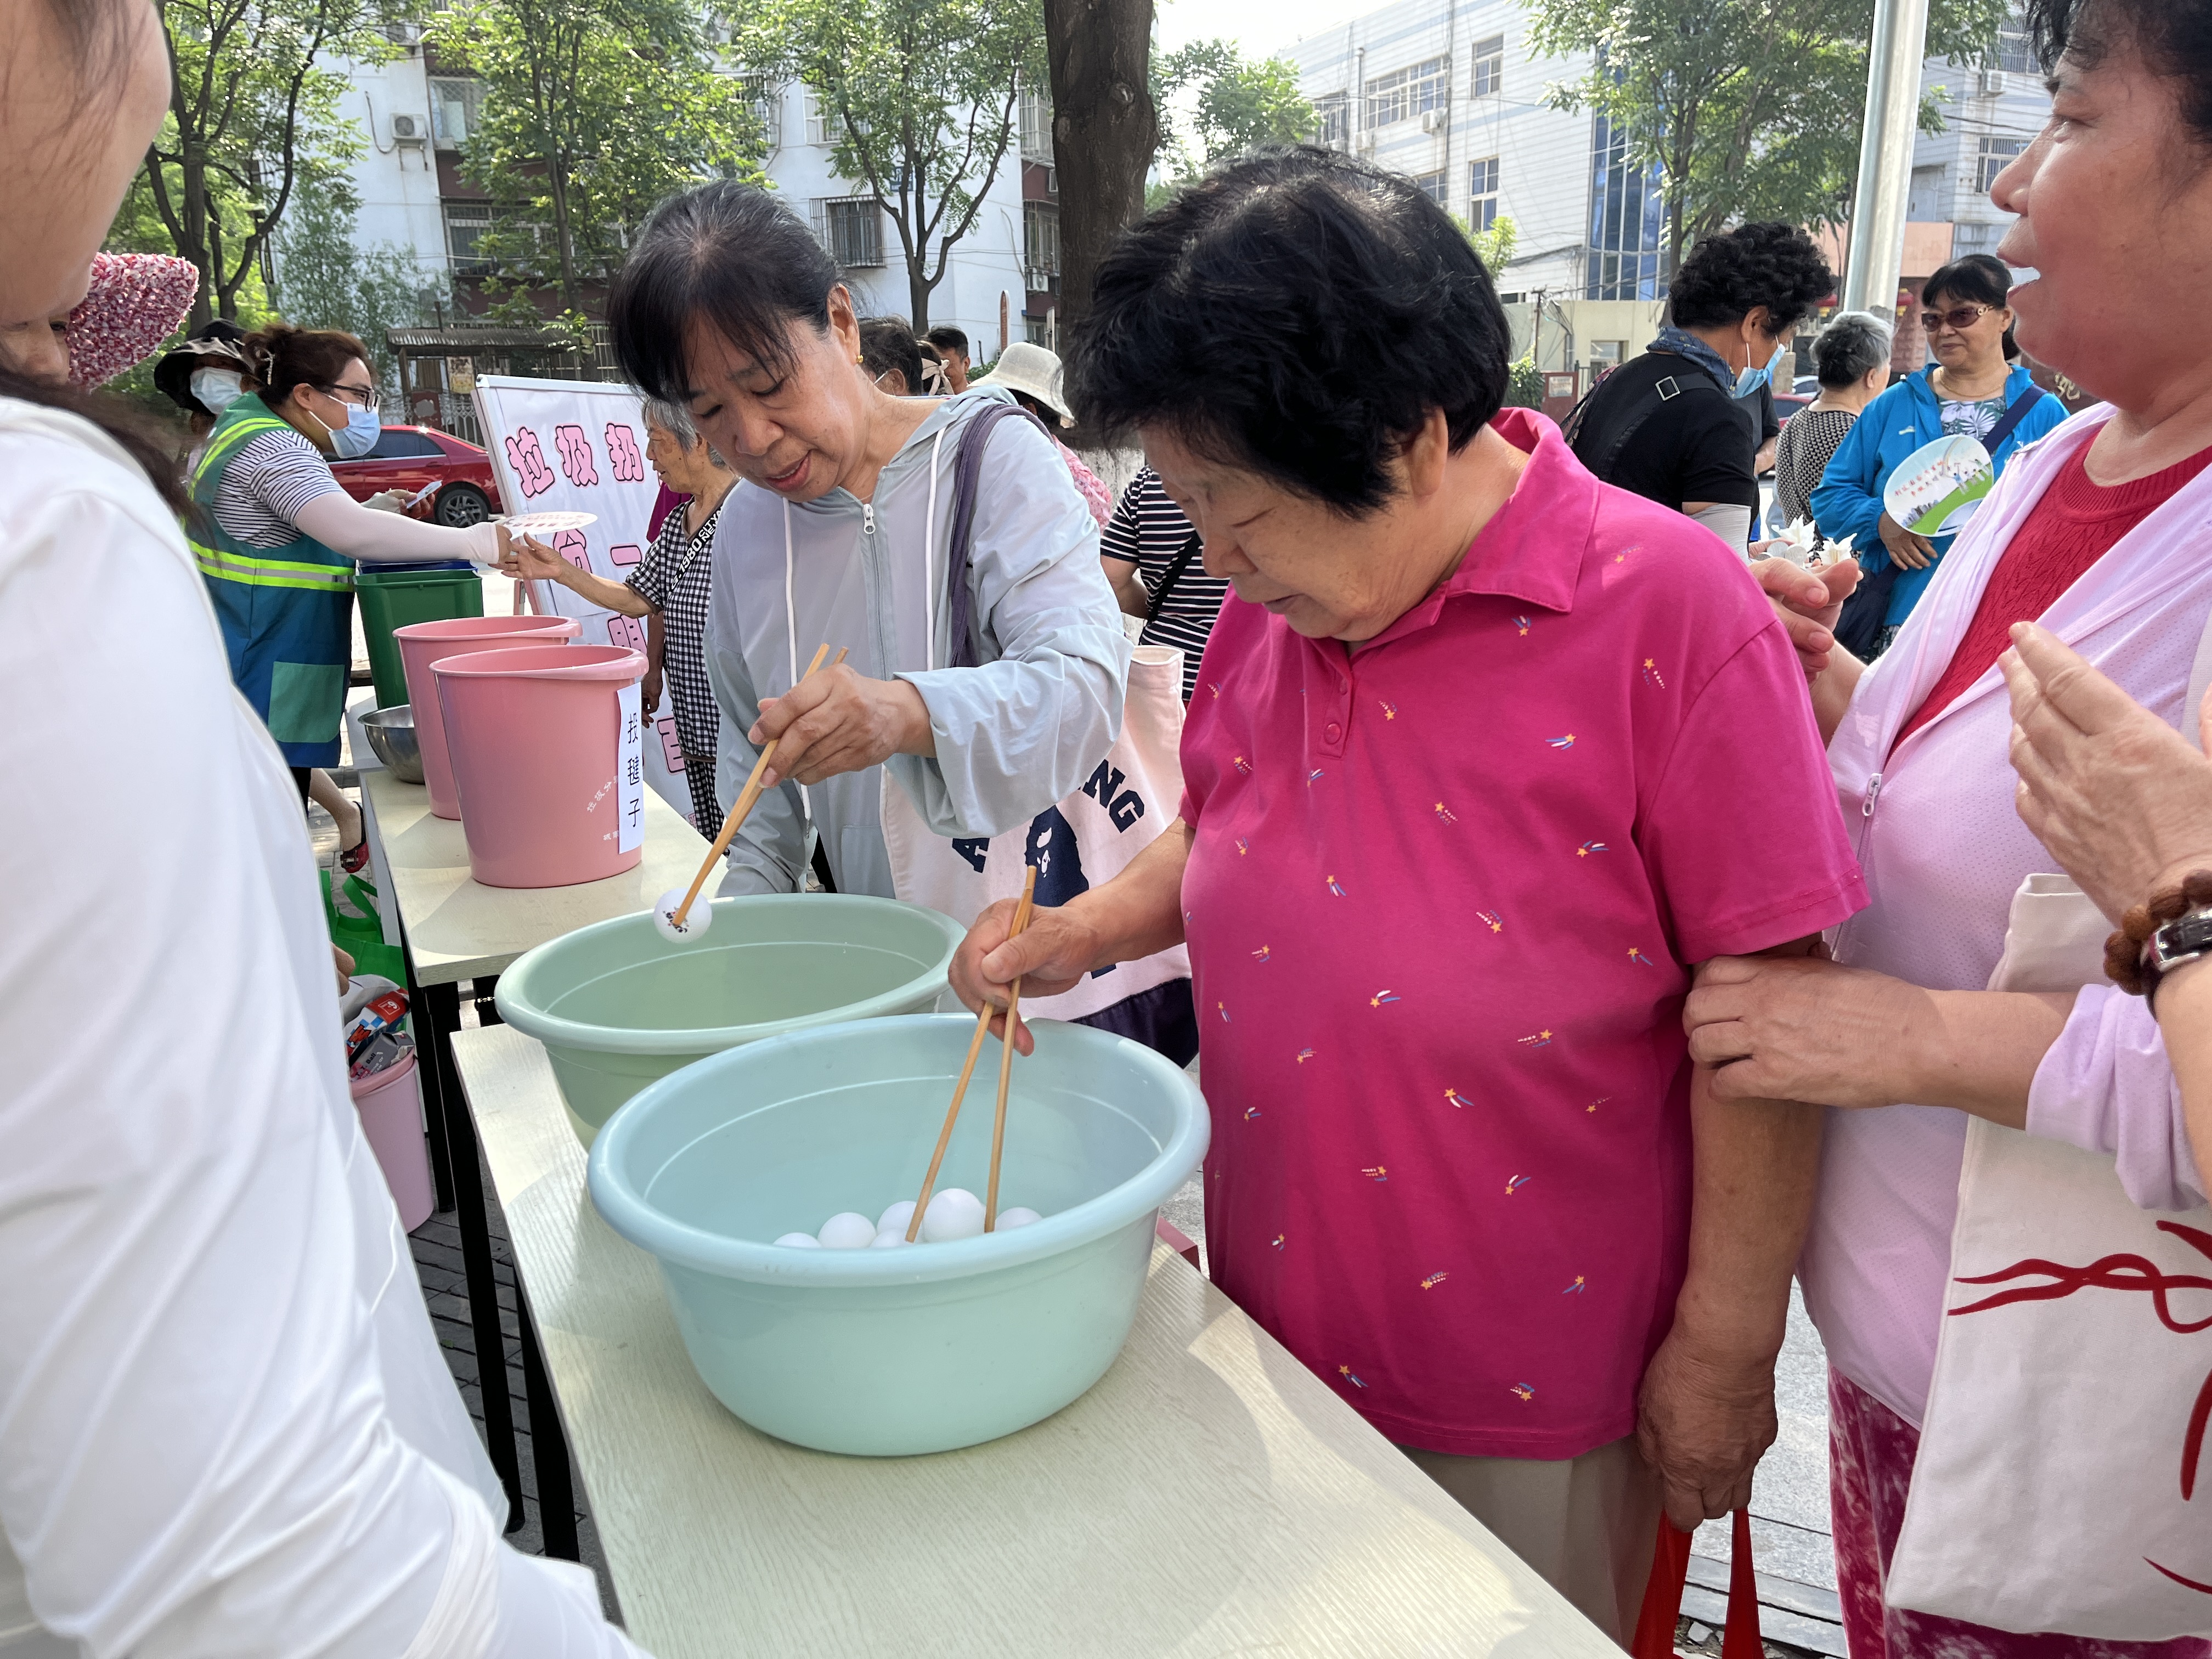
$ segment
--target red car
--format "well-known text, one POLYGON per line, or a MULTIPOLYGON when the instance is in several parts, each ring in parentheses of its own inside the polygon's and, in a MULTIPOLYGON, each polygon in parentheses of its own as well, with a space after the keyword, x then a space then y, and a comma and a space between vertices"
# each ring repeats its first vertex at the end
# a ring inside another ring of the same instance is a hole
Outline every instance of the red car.
POLYGON ((504 510, 486 450, 428 427, 385 425, 375 447, 365 457, 331 462, 332 474, 352 497, 360 501, 383 491, 394 490, 409 501, 422 496, 410 509, 410 515, 453 527, 468 527, 504 510))

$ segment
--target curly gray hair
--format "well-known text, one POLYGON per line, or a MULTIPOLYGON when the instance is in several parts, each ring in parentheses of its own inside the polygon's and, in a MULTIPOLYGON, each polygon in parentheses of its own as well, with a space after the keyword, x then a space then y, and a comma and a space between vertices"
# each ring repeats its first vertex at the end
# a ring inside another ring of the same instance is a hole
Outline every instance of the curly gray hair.
POLYGON ((1891 359, 1893 330, 1881 318, 1867 312, 1843 312, 1834 317, 1814 340, 1811 350, 1820 386, 1839 389, 1854 384, 1891 359))

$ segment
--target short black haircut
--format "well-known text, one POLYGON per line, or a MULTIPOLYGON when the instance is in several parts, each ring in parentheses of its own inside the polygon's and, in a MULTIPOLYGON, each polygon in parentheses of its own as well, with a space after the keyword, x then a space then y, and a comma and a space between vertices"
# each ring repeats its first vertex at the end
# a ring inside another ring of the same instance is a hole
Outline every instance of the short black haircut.
POLYGON ((941 350, 949 350, 958 354, 963 361, 970 358, 969 337, 959 328, 948 325, 940 325, 929 329, 925 338, 941 350))
MULTIPOLYGON (((2009 268, 1991 254, 1970 254, 1941 266, 1922 284, 1922 304, 1932 306, 1936 295, 1966 303, 1977 303, 1996 307, 2007 307, 2012 280, 2009 268)), ((2008 362, 2019 356, 2013 329, 2008 329, 2002 338, 2004 355, 2008 362)))
POLYGON ((1675 325, 1685 328, 1732 325, 1760 305, 1769 308, 1768 331, 1775 335, 1802 320, 1834 288, 1833 273, 1818 247, 1802 231, 1781 222, 1754 222, 1703 238, 1677 270, 1669 288, 1670 317, 1675 325))
POLYGON ((922 392, 923 362, 911 328, 902 317, 881 317, 864 319, 859 325, 862 369, 872 378, 878 378, 894 368, 901 373, 904 384, 904 395, 920 395, 922 392))
POLYGON ((2037 54, 2047 71, 2064 55, 2094 68, 2115 49, 2133 46, 2155 74, 2177 81, 2182 113, 2198 146, 2212 147, 2212 0, 2027 0, 2026 20, 2037 54))
POLYGON ((626 377, 647 395, 670 402, 686 402, 696 392, 684 359, 685 332, 695 319, 712 325, 734 346, 779 376, 792 368, 789 326, 802 320, 826 332, 829 295, 842 279, 838 267, 809 229, 775 196, 750 185, 716 181, 667 198, 654 210, 614 283, 607 306, 611 343, 626 377))
POLYGON ((1266 152, 1220 167, 1146 218, 1099 264, 1090 314, 1075 328, 1066 380, 1073 412, 1107 434, 1158 424, 1212 459, 1250 470, 1348 517, 1364 517, 1386 505, 1396 489, 1389 465, 1434 410, 1443 411, 1456 452, 1499 410, 1507 384, 1510 335, 1491 279, 1464 233, 1409 179, 1326 149, 1301 147, 1266 152))

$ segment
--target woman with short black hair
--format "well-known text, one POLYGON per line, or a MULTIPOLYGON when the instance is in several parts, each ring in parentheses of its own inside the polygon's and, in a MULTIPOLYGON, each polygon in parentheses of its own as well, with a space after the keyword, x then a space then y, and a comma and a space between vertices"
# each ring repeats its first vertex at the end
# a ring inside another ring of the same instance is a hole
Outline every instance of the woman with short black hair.
POLYGON ((897 864, 884 830, 887 813, 918 839, 988 837, 1019 826, 1082 786, 1119 733, 1131 653, 1098 562, 1097 529, 1045 434, 1026 418, 1006 418, 988 435, 975 488, 969 593, 948 592, 957 459, 968 423, 1006 404, 1003 392, 981 392, 942 400, 893 396, 864 373, 862 327, 836 266, 805 225, 773 196, 750 185, 720 182, 689 190, 656 209, 615 283, 608 307, 612 342, 626 374, 650 396, 680 404, 740 479, 725 499, 715 540, 705 671, 720 710, 718 798, 726 807, 769 740, 781 739, 763 795, 730 850, 725 893, 794 891, 803 881, 813 830, 840 891, 896 897, 897 864), (821 641, 850 648, 850 659, 799 683, 810 653, 821 641))
POLYGON ((1607 375, 1569 417, 1565 432, 1577 456, 1597 477, 1698 520, 1741 556, 1760 503, 1754 459, 1761 440, 1736 402, 1769 382, 1796 328, 1833 287, 1833 275, 1816 246, 1799 229, 1778 222, 1748 224, 1702 240, 1676 272, 1670 289, 1669 321, 1648 351, 1607 375))
POLYGON ((1792 949, 1856 908, 1857 890, 1787 641, 1738 561, 1684 519, 1593 480, 1540 415, 1504 409, 1509 334, 1488 276, 1462 230, 1407 178, 1310 148, 1232 162, 1150 216, 1103 261, 1071 360, 1075 409, 1099 430, 1135 432, 1169 495, 1201 533, 1205 570, 1235 587, 1209 637, 1183 736, 1182 816, 1115 880, 1036 915, 1012 945, 1006 906, 984 912, 955 961, 954 985, 974 1008, 1025 973, 1032 996, 1185 939, 1195 973, 1212 1138, 1205 1186, 1211 1273, 1237 1303, 1616 1638, 1634 1628, 1662 1500, 1686 1528, 1740 1501, 1771 1427, 1771 1376, 1808 1190, 1762 1179, 1771 1149, 1818 1128, 1762 1109, 1725 1122, 1693 1097, 1678 1013, 1692 963, 1728 947, 1792 949), (1752 730, 1786 758, 1739 769, 1752 730))

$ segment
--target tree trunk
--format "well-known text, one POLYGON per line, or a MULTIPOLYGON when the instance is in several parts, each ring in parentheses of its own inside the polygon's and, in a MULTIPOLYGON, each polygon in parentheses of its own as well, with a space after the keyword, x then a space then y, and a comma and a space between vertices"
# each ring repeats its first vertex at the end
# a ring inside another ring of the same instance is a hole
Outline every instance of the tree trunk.
POLYGON ((929 222, 926 213, 923 178, 919 159, 909 155, 908 164, 914 184, 912 197, 916 229, 913 250, 907 258, 910 308, 909 325, 917 339, 925 335, 929 328, 928 312, 933 285, 927 276, 929 222))
POLYGON ((1061 256, 1059 321, 1062 333, 1087 313, 1096 268, 1124 229, 1142 216, 1146 176, 1159 142, 1157 115, 1149 91, 1149 48, 1153 20, 1152 0, 1043 0, 1049 80, 1054 110, 1053 137, 1059 188, 1061 256))

